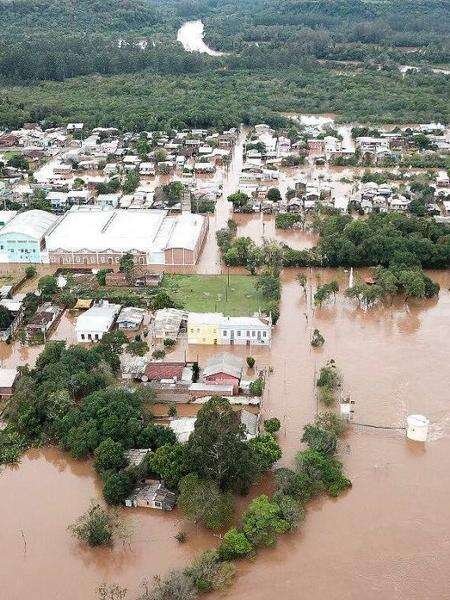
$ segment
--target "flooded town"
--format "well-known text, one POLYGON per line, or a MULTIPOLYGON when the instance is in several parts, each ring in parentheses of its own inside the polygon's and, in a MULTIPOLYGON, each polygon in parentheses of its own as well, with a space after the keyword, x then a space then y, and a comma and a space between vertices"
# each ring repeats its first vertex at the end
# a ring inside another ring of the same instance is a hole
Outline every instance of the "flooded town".
MULTIPOLYGON (((3 517, 1 577, 5 598, 17 600, 31 591, 34 598, 74 600, 96 598, 99 585, 118 586, 135 598, 141 589, 176 569, 182 570, 206 550, 224 548, 230 530, 247 537, 255 548, 229 555, 236 560, 233 585, 204 587, 212 598, 308 598, 437 600, 447 596, 450 540, 447 471, 450 466, 449 366, 450 344, 450 189, 449 172, 450 128, 440 123, 371 127, 339 122, 334 115, 289 114, 289 126, 277 129, 264 123, 225 130, 195 129, 133 133, 110 127, 87 128, 82 122, 46 129, 35 123, 0 134, 0 274, 1 446, 0 505, 3 517), (215 527, 205 524, 205 513, 191 510, 183 482, 194 474, 187 468, 175 482, 162 452, 187 447, 193 465, 198 449, 193 446, 203 431, 219 397, 226 405, 223 411, 239 430, 241 452, 274 443, 273 460, 258 456, 263 467, 238 488, 220 479, 217 499, 234 494, 232 515, 215 527), (311 423, 334 448, 323 451, 335 474, 298 501, 305 519, 280 529, 274 540, 250 535, 248 509, 261 498, 291 497, 279 481, 297 465, 304 478, 298 451, 320 453, 305 432, 311 423), (101 509, 111 503, 127 532, 110 544, 85 544, 72 525, 93 505, 101 509), (122 462, 101 467, 100 446, 119 443, 122 462), (343 430, 336 436, 319 423, 324 413, 343 430), (120 406, 126 421, 114 423, 106 405, 120 406), (36 436, 26 440, 26 427, 37 429, 36 436), (79 360, 81 374, 70 371, 79 360), (378 234, 370 238, 368 222, 378 234), (134 443, 123 441, 125 429, 134 443)), ((178 31, 185 50, 203 52, 203 24, 199 21, 178 31)))

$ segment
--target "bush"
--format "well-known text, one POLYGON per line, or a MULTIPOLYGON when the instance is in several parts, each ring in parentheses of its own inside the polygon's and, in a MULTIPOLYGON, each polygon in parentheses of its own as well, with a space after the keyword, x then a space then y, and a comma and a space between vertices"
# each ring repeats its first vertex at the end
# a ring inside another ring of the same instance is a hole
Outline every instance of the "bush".
POLYGON ((95 504, 73 524, 68 528, 79 541, 86 543, 92 547, 111 544, 113 540, 114 533, 118 526, 118 521, 117 516, 113 513, 103 509, 100 505, 95 504))
POLYGON ((254 396, 262 396, 262 395, 264 388, 264 381, 260 378, 256 379, 256 380, 251 382, 249 388, 250 394, 254 396))
POLYGON ((165 350, 161 349, 157 349, 153 351, 152 356, 153 358, 157 360, 162 359, 164 358, 166 354, 165 350))
POLYGON ((235 569, 233 564, 228 562, 222 562, 217 551, 211 550, 205 550, 199 557, 195 558, 191 565, 185 570, 185 574, 191 578, 198 591, 203 593, 218 590, 224 590, 230 585, 235 573, 235 569))
POLYGON ((253 547, 243 532, 235 528, 232 528, 225 533, 223 540, 218 550, 219 555, 222 560, 231 560, 244 557, 248 555, 253 551, 253 547))
POLYGON ((290 524, 284 519, 279 505, 275 502, 270 501, 266 495, 261 495, 253 500, 243 518, 243 531, 250 542, 256 546, 271 546, 276 543, 277 535, 284 533, 290 529, 290 524))
POLYGON ((149 348, 148 343, 144 341, 140 341, 134 340, 128 344, 127 349, 129 353, 135 356, 143 356, 148 352, 149 348))
POLYGON ((264 420, 264 429, 265 429, 267 433, 274 434, 279 431, 281 427, 281 423, 279 419, 275 417, 268 419, 264 420))
POLYGON ((169 338, 165 338, 163 341, 163 345, 167 348, 171 348, 176 345, 176 340, 169 338))
POLYGON ((35 266, 31 265, 30 265, 26 267, 25 271, 25 275, 27 279, 32 279, 37 274, 37 270, 35 266))
POLYGON ((247 364, 250 369, 254 369, 253 368, 255 364, 255 360, 252 356, 248 356, 246 359, 247 364))

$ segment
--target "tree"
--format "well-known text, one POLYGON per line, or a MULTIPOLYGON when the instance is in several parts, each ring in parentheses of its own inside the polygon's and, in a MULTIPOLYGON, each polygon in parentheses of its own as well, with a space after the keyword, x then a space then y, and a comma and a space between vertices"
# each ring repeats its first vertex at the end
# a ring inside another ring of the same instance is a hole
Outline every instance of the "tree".
POLYGON ((77 300, 76 296, 71 292, 68 290, 66 291, 62 291, 59 295, 58 299, 58 303, 59 305, 64 307, 65 308, 72 308, 76 305, 77 300))
POLYGON ((301 441, 306 444, 311 448, 323 454, 332 455, 335 453, 337 446, 337 437, 333 432, 323 429, 316 425, 309 424, 304 427, 304 432, 301 441))
POLYGON ((25 275, 27 279, 31 279, 37 274, 37 270, 35 266, 31 265, 30 265, 26 267, 25 271, 25 275))
POLYGON ((282 452, 277 440, 271 433, 265 433, 257 436, 249 441, 249 443, 255 453, 255 458, 259 471, 261 474, 270 469, 273 465, 276 462, 281 458, 282 452))
POLYGON ((317 416, 315 420, 315 424, 319 427, 334 434, 338 438, 344 434, 348 427, 348 423, 341 417, 335 413, 331 412, 322 412, 317 416))
POLYGON ((192 471, 198 474, 200 478, 216 481, 222 490, 233 490, 239 492, 244 492, 248 490, 258 473, 254 458, 254 453, 249 445, 245 441, 245 434, 243 425, 241 425, 238 414, 233 410, 228 400, 220 397, 212 397, 198 412, 194 430, 191 434, 186 446, 187 453, 192 471))
POLYGON ((199 592, 206 593, 215 590, 224 590, 230 585, 235 574, 235 568, 233 564, 225 561, 221 561, 218 552, 214 550, 206 550, 201 555, 194 559, 191 565, 185 570, 185 574, 192 578, 194 584, 199 592))
POLYGON ((255 364, 255 360, 252 356, 248 356, 246 359, 247 364, 250 369, 254 369, 253 368, 255 364))
POLYGON ((139 434, 137 443, 139 447, 155 450, 167 444, 176 444, 177 439, 173 430, 167 427, 161 425, 150 423, 139 434))
POLYGON ((163 579, 156 577, 154 587, 150 590, 145 581, 143 584, 143 593, 139 596, 138 600, 196 600, 197 596, 197 592, 192 578, 186 575, 183 571, 172 571, 163 579))
POLYGON ((274 202, 278 202, 282 200, 281 194, 278 188, 270 188, 267 192, 267 199, 270 201, 274 202))
POLYGON ((279 419, 275 417, 268 419, 264 420, 264 428, 266 432, 270 434, 274 434, 279 431, 281 427, 281 423, 279 419))
POLYGON ((314 481, 323 485, 326 491, 332 496, 336 497, 343 491, 351 486, 351 482, 342 474, 342 465, 339 461, 316 450, 311 448, 297 454, 296 459, 298 472, 307 479, 314 481))
POLYGON ((116 584, 110 584, 103 583, 97 590, 98 600, 125 600, 127 593, 127 589, 123 588, 116 584))
POLYGON ((57 281, 55 277, 50 275, 47 275, 40 278, 38 282, 38 288, 41 293, 41 296, 46 300, 50 300, 53 296, 53 295, 57 293, 58 289, 57 281))
POLYGON ((339 284, 334 280, 330 282, 318 287, 314 295, 314 305, 321 307, 324 302, 328 301, 331 296, 335 296, 339 289, 339 284))
POLYGON ((124 273, 129 280, 134 270, 134 262, 133 255, 129 252, 125 253, 120 259, 119 268, 120 272, 124 273))
POLYGON ((243 532, 235 528, 232 528, 225 533, 221 544, 218 549, 219 555, 222 560, 231 560, 244 557, 252 553, 253 547, 243 532))
POLYGON ((249 390, 251 395, 254 396, 258 396, 258 397, 262 396, 264 388, 264 381, 260 378, 258 378, 250 383, 249 390))
POLYGON ((281 516, 288 523, 290 531, 298 526, 299 522, 303 520, 305 515, 304 511, 300 503, 290 496, 279 492, 275 492, 273 499, 279 507, 281 516))
POLYGON ((233 499, 231 494, 221 492, 216 482, 204 480, 201 480, 196 474, 192 473, 183 478, 179 484, 179 492, 178 505, 188 518, 195 523, 200 523, 209 529, 215 530, 219 529, 231 520, 233 513, 233 499))
POLYGON ((150 471, 156 473, 170 489, 177 489, 180 480, 190 471, 186 447, 178 442, 174 444, 166 444, 160 447, 148 456, 148 466, 150 471))
POLYGON ((113 541, 114 534, 118 526, 118 515, 104 509, 98 504, 93 504, 85 514, 84 514, 73 524, 68 528, 78 540, 87 544, 92 547, 111 544, 113 541))
POLYGON ((320 347, 324 344, 325 340, 318 329, 315 329, 311 340, 311 346, 316 347, 314 348, 320 347))
POLYGON ((277 535, 284 533, 290 529, 290 525, 283 517, 279 506, 277 503, 270 501, 266 495, 261 495, 251 502, 247 511, 243 517, 243 532, 252 544, 256 546, 272 546, 276 543, 277 535))
POLYGON ((0 306, 0 331, 2 331, 6 330, 10 326, 14 319, 14 317, 12 313, 5 307, 1 305, 0 306))
POLYGON ((128 172, 125 181, 122 186, 122 189, 125 194, 133 194, 136 190, 140 182, 140 178, 139 174, 137 170, 133 170, 128 172))
POLYGON ((127 462, 122 445, 118 442, 116 442, 110 438, 107 438, 101 442, 94 452, 94 466, 97 472, 101 473, 110 470, 118 471, 126 466, 127 462))
POLYGON ((238 191, 232 194, 227 197, 227 201, 232 203, 233 207, 234 210, 242 208, 248 204, 250 199, 248 195, 243 192, 238 191))
POLYGON ((104 484, 103 493, 104 497, 108 504, 115 505, 123 504, 125 500, 129 495, 133 488, 133 482, 130 474, 124 471, 119 472, 117 473, 109 471, 104 474, 103 478, 104 484))

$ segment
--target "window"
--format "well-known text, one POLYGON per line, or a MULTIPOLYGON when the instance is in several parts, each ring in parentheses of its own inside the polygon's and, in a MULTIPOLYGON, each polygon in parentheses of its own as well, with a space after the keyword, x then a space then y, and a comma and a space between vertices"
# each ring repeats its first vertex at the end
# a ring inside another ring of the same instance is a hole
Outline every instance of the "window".
POLYGON ((241 332, 239 329, 237 332, 237 336, 240 337, 241 336, 241 332))
POLYGON ((92 338, 91 334, 88 334, 88 339, 91 340, 92 338))
POLYGON ((98 340, 99 339, 99 335, 97 334, 95 334, 95 339, 98 340))
POLYGON ((84 340, 85 338, 85 334, 81 334, 81 339, 84 340))
POLYGON ((227 336, 227 332, 225 329, 222 333, 222 334, 225 338, 227 336))
POLYGON ((265 330, 262 334, 264 338, 267 336, 267 332, 265 330))
POLYGON ((253 329, 252 333, 252 337, 255 337, 255 332, 253 329))
POLYGON ((247 330, 247 337, 250 337, 250 331, 247 330))

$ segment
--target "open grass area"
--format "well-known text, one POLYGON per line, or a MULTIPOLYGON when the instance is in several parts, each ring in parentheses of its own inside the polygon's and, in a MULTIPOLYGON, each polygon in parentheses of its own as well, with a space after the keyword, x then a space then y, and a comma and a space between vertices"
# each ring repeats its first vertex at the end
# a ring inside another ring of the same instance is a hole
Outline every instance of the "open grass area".
POLYGON ((222 312, 226 315, 233 316, 242 316, 251 315, 258 310, 262 302, 255 288, 256 277, 241 275, 229 275, 229 286, 227 275, 169 275, 165 274, 163 282, 163 286, 172 298, 184 306, 187 310, 195 312, 222 312))

